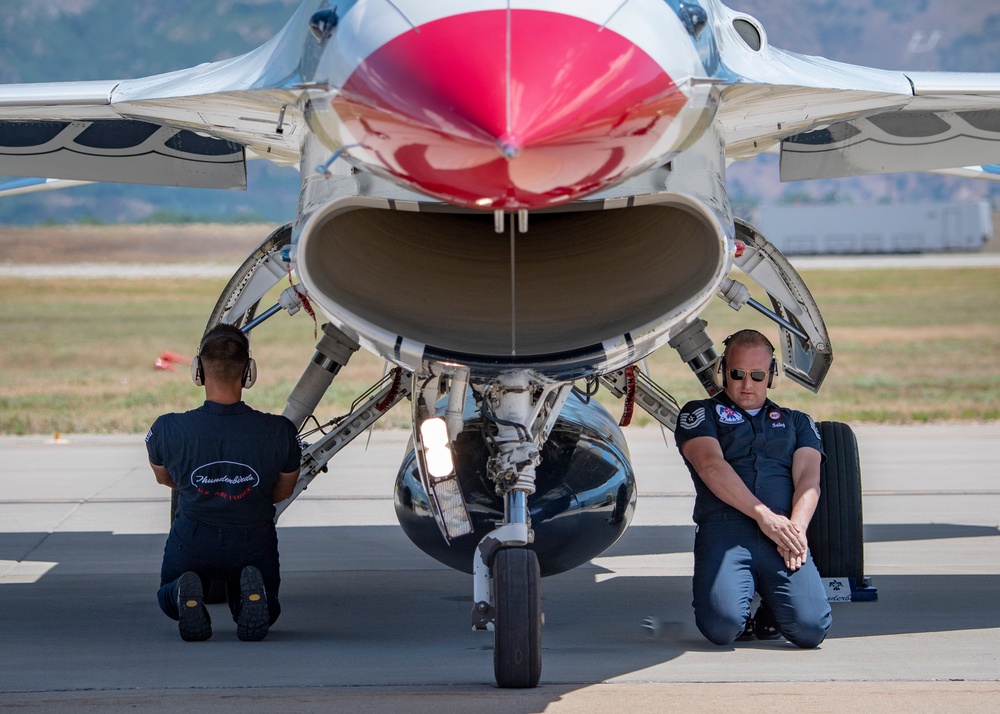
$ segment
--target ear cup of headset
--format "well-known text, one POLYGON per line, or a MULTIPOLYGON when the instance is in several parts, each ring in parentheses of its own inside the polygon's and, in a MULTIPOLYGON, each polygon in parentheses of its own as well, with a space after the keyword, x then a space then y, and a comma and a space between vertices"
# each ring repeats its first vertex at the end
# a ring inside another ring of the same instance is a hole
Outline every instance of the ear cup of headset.
POLYGON ((248 389, 252 387, 256 381, 257 377, 257 369, 255 361, 251 356, 248 360, 244 373, 242 383, 244 388, 248 389))
POLYGON ((778 362, 774 357, 771 362, 770 373, 767 385, 768 389, 775 389, 779 386, 781 379, 778 362))
POLYGON ((191 363, 191 370, 190 372, 192 380, 196 386, 204 386, 204 376, 199 355, 195 355, 191 363))

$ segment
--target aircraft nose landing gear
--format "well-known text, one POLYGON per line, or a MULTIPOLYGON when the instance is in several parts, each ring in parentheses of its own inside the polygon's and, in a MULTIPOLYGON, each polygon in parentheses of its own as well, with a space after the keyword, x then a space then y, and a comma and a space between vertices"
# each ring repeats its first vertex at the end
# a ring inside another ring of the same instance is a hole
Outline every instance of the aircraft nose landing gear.
POLYGON ((483 391, 483 416, 492 423, 495 431, 488 438, 494 451, 487 472, 505 501, 504 522, 481 540, 474 559, 474 604, 472 616, 474 630, 494 630, 494 666, 497 685, 503 688, 528 688, 538 685, 541 672, 541 625, 540 569, 536 553, 524 547, 533 541, 527 498, 535 489, 535 470, 541 460, 540 445, 546 440, 571 388, 569 384, 540 383, 522 371, 506 375, 483 391))
POLYGON ((540 570, 536 553, 523 547, 534 539, 527 520, 512 523, 511 513, 527 516, 526 495, 523 491, 512 491, 507 494, 506 522, 482 539, 477 549, 474 565, 474 604, 472 616, 474 630, 494 630, 494 667, 497 684, 502 688, 529 688, 538 685, 541 672, 541 621, 540 570))
POLYGON ((521 548, 502 548, 496 554, 492 570, 495 607, 494 638, 494 668, 498 686, 506 688, 528 688, 538 685, 541 672, 541 629, 542 625, 539 564, 535 552, 521 548))

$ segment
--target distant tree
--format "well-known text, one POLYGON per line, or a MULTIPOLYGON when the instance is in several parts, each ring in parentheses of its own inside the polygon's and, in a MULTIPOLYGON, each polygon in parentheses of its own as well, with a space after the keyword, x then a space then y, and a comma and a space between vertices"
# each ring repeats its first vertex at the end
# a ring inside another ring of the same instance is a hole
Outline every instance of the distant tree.
POLYGON ((807 192, 802 190, 791 190, 783 193, 777 203, 783 205, 810 205, 817 202, 815 198, 807 192))

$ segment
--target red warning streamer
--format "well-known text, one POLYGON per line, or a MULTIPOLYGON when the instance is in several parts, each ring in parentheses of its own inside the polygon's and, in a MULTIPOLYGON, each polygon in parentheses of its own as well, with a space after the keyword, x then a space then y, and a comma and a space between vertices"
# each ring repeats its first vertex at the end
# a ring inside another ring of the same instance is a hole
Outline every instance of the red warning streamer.
POLYGON ((634 410, 636 391, 636 387, 635 366, 629 366, 624 369, 626 380, 625 399, 623 413, 618 426, 624 427, 629 426, 631 422, 634 410))
POLYGON ((316 314, 305 291, 299 289, 299 286, 295 285, 292 280, 291 269, 291 264, 287 263, 287 272, 290 286, 294 288, 296 293, 302 302, 303 308, 312 318, 314 323, 314 339, 316 339, 318 335, 316 314))

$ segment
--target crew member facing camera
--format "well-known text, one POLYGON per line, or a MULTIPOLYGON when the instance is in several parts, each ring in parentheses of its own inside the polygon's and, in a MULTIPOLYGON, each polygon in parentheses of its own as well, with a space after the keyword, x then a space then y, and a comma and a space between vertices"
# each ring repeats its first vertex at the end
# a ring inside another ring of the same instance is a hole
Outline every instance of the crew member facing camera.
POLYGON ((192 364, 192 379, 205 389, 206 401, 199 409, 159 416, 146 437, 149 461, 158 483, 179 491, 179 504, 165 547, 158 598, 161 609, 179 624, 180 636, 187 641, 207 640, 212 634, 211 621, 204 603, 205 586, 214 579, 226 582, 228 602, 241 641, 261 641, 280 614, 278 595, 280 580, 274 505, 292 495, 299 471, 301 451, 294 425, 286 417, 258 412, 242 402, 242 389, 251 387, 256 378, 256 365, 250 354, 248 339, 237 327, 222 324, 207 333, 192 364))
POLYGON ((831 612, 820 576, 809 553, 806 532, 819 498, 822 443, 814 422, 807 414, 775 405, 767 396, 767 389, 776 385, 778 373, 773 344, 756 330, 742 330, 726 338, 721 364, 723 391, 713 398, 689 402, 681 409, 675 434, 678 447, 695 483, 696 493, 694 516, 696 527, 693 599, 696 623, 705 638, 721 646, 739 639, 771 639, 781 635, 799 647, 814 648, 823 641, 832 623, 831 612), (749 609, 756 590, 763 601, 753 618, 749 609))

